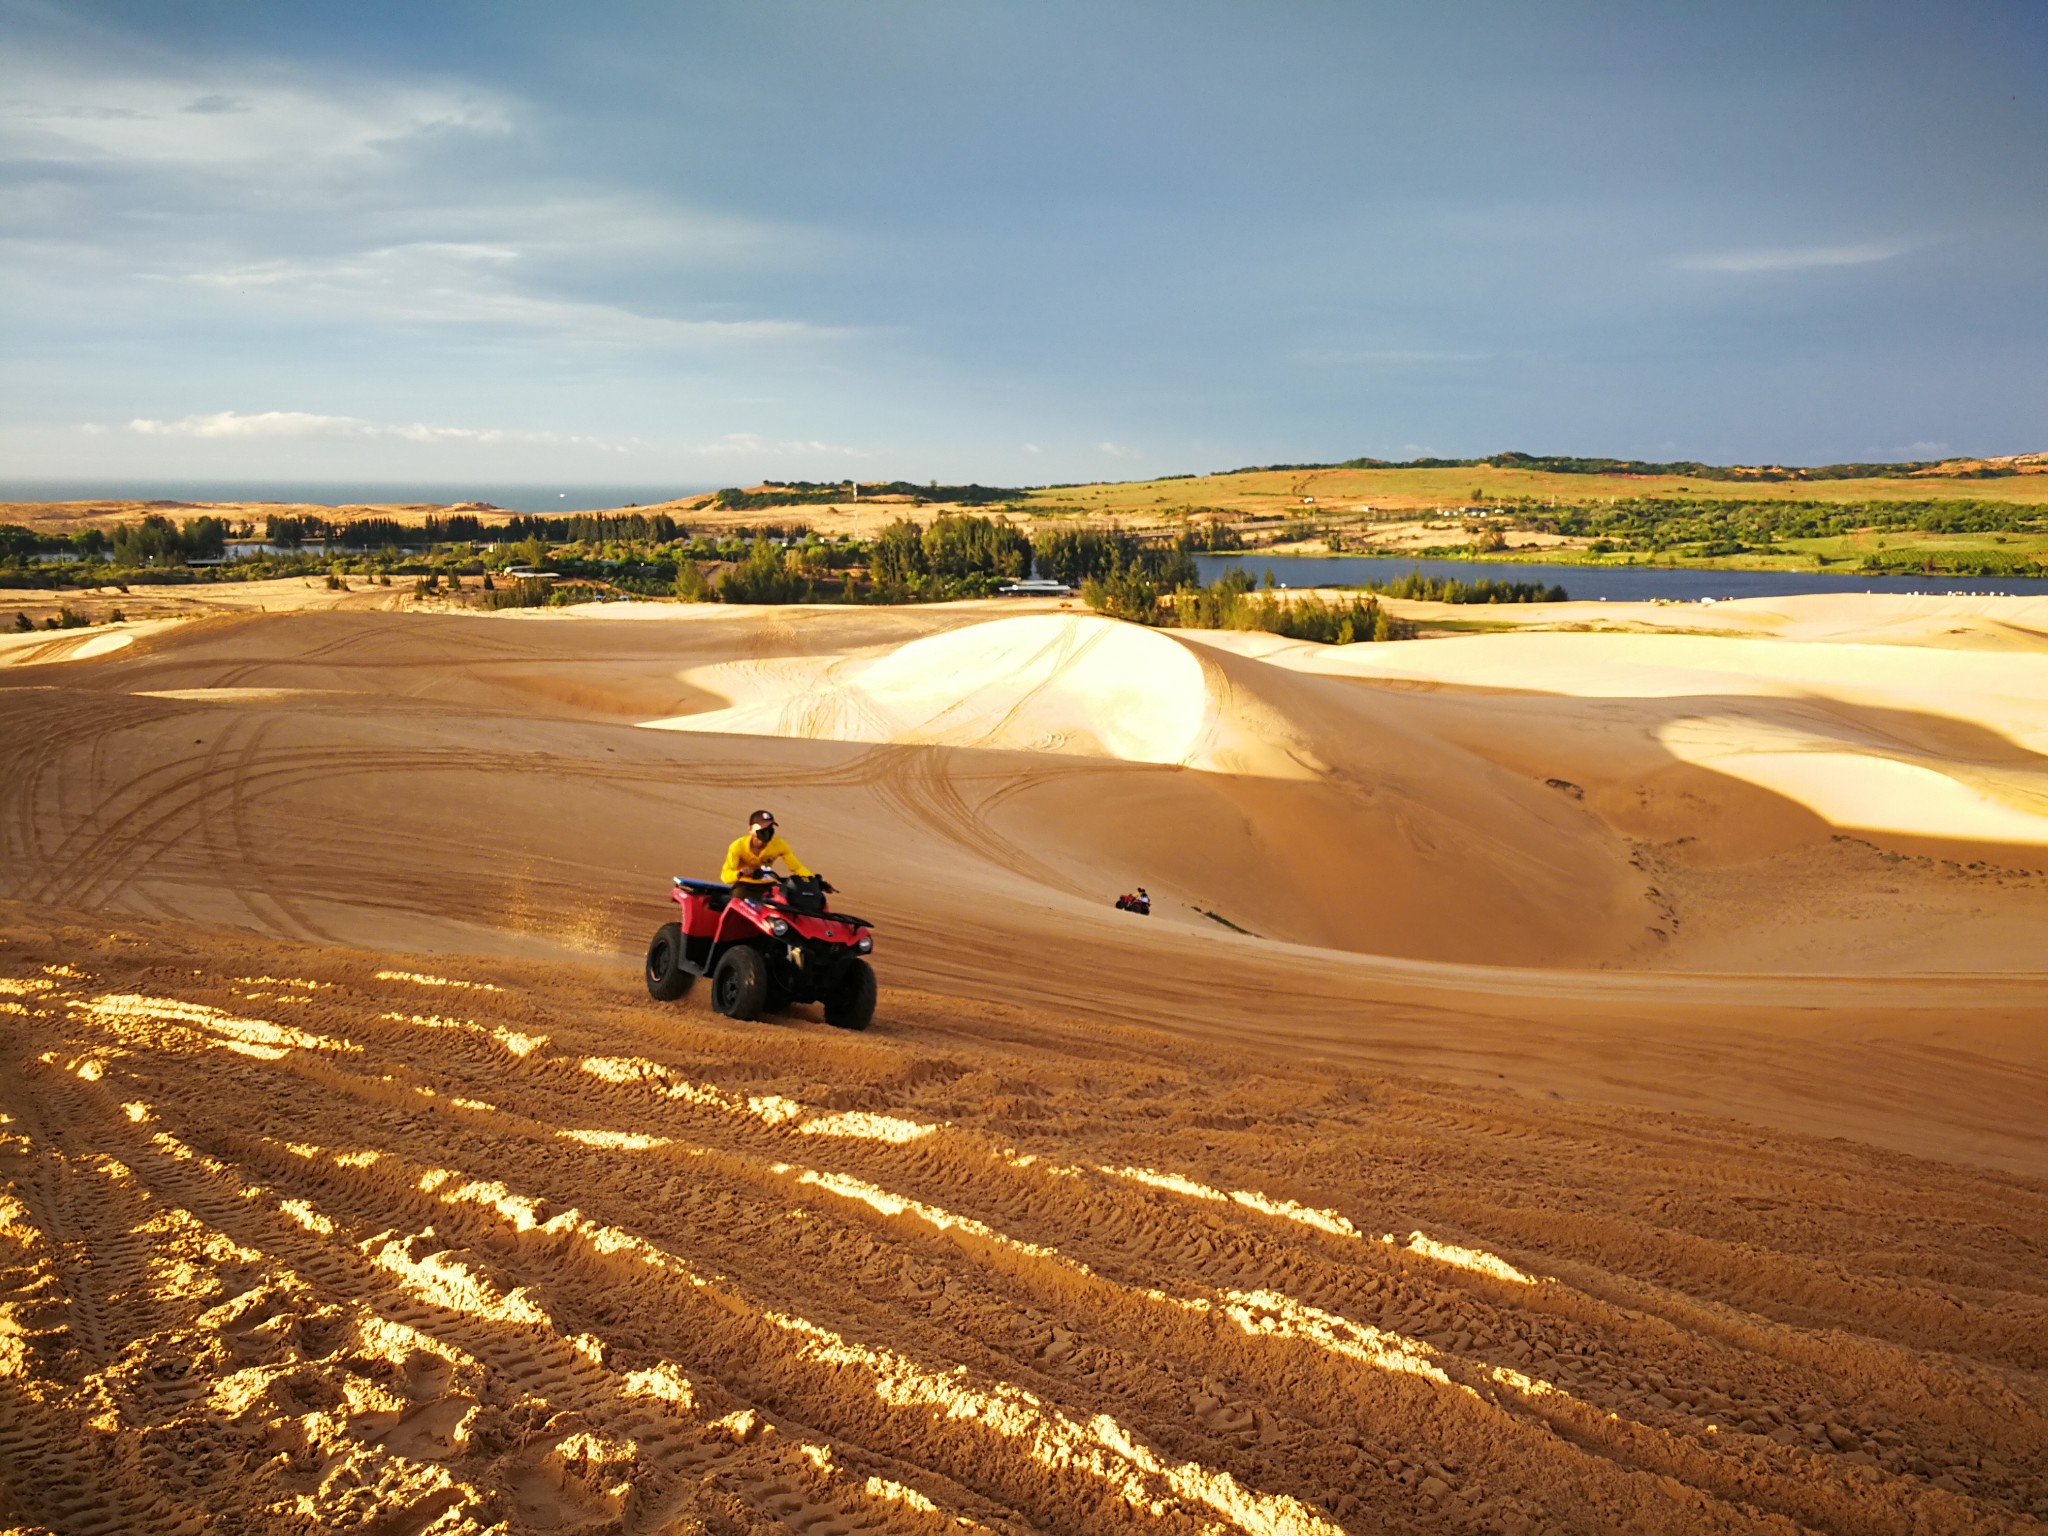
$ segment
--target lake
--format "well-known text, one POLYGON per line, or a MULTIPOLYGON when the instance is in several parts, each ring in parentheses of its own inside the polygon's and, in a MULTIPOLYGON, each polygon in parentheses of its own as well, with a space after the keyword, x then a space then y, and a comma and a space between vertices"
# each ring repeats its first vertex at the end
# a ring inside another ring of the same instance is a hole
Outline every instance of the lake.
POLYGON ((1453 560, 1252 555, 1196 556, 1204 581, 1211 582, 1233 567, 1242 567, 1262 582, 1267 568, 1286 587, 1345 586, 1394 581, 1412 572, 1475 582, 1484 579, 1563 586, 1573 600, 1639 601, 1659 598, 1682 601, 1850 592, 2048 596, 2048 579, 2011 577, 1920 577, 1615 566, 1587 566, 1453 560))

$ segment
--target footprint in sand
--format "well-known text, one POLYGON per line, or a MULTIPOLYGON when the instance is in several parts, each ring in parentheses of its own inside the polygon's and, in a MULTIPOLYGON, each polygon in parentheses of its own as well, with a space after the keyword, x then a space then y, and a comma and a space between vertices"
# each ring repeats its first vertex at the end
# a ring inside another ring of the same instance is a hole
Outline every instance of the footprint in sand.
POLYGON ((459 1395, 421 1404, 407 1411, 380 1439, 385 1447, 398 1454, 415 1460, 443 1462, 463 1453, 469 1448, 471 1423, 480 1410, 474 1399, 459 1395))
POLYGON ((786 1528, 806 1536, 852 1536, 857 1529, 839 1509, 816 1503, 802 1491, 780 1479, 748 1490, 757 1507, 777 1520, 786 1528))
POLYGON ((1221 1436, 1232 1437, 1251 1433, 1256 1425, 1256 1417, 1250 1406, 1242 1403, 1230 1403, 1206 1389, 1193 1394, 1191 1404, 1196 1420, 1205 1428, 1221 1436))
POLYGON ((559 1453, 559 1447, 551 1446, 522 1452, 503 1472, 505 1488, 517 1512, 519 1523, 533 1529, 547 1531, 570 1531, 607 1526, 616 1520, 624 1500, 592 1488, 570 1472, 559 1453))

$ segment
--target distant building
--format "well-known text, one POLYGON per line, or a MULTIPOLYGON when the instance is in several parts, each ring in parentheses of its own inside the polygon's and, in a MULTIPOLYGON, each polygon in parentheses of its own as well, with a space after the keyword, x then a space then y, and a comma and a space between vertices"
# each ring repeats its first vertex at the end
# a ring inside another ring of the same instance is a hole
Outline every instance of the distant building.
POLYGON ((996 595, 1008 597, 1071 597, 1074 589, 1070 586, 1057 581, 1040 579, 1020 579, 1003 584, 997 588, 996 595))

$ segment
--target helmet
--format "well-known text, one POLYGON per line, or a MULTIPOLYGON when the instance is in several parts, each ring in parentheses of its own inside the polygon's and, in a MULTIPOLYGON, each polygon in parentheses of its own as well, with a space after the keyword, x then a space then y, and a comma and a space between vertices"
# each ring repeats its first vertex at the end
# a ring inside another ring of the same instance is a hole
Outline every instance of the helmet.
POLYGON ((775 823, 776 818, 772 812, 764 809, 754 811, 749 818, 749 827, 772 827, 775 823))

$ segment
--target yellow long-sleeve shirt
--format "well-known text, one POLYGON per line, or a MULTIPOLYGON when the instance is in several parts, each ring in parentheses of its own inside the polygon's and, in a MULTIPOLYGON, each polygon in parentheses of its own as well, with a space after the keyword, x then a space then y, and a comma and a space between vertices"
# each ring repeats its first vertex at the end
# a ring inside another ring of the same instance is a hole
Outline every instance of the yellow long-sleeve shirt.
POLYGON ((725 857, 720 879, 728 885, 737 880, 758 878, 763 869, 778 859, 786 863, 790 872, 799 876, 809 876, 812 872, 797 859, 787 842, 778 834, 756 851, 752 836, 748 834, 734 841, 730 846, 725 857))

